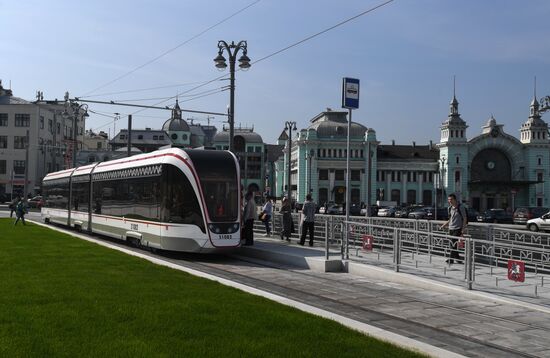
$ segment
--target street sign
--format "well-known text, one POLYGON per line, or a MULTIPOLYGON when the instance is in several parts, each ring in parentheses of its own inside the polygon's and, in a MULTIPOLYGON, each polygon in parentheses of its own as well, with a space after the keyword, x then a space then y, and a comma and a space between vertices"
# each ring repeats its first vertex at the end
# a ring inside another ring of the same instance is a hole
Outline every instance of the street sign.
POLYGON ((515 260, 508 260, 508 279, 517 282, 524 282, 525 280, 525 264, 523 261, 515 260))
POLYGON ((347 78, 343 78, 342 95, 342 108, 355 109, 359 109, 359 79, 347 78))

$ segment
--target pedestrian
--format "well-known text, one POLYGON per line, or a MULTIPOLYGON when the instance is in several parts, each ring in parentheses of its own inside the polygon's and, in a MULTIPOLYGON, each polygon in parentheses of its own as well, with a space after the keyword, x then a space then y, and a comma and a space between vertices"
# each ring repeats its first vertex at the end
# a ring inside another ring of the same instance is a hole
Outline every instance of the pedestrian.
POLYGON ((316 206, 312 199, 311 194, 307 194, 305 203, 303 205, 302 211, 303 219, 301 236, 299 244, 303 246, 305 242, 306 234, 309 230, 309 246, 313 246, 314 234, 314 226, 316 206))
POLYGON ((244 223, 243 234, 245 241, 244 245, 250 246, 253 245, 253 226, 257 210, 256 204, 254 200, 252 192, 248 192, 245 196, 245 204, 243 212, 243 219, 244 223))
POLYGON ((25 219, 24 217, 28 210, 25 199, 20 199, 16 206, 16 220, 14 224, 16 226, 20 219, 24 225, 26 225, 25 219))
POLYGON ((271 220, 273 209, 273 203, 270 196, 269 197, 268 195, 267 200, 262 209, 262 220, 264 223, 266 232, 266 236, 271 236, 271 220))
POLYGON ((10 213, 10 218, 13 217, 13 213, 16 212, 16 206, 20 199, 19 195, 17 195, 11 202, 9 205, 10 213))
POLYGON ((282 215, 282 230, 280 235, 282 240, 284 240, 286 236, 286 241, 291 242, 290 238, 292 231, 293 222, 292 215, 292 210, 290 202, 287 197, 283 197, 282 201, 282 205, 280 211, 282 215))
POLYGON ((448 227, 448 234, 457 238, 450 238, 450 258, 445 261, 448 263, 453 265, 455 258, 458 264, 462 262, 458 252, 458 238, 466 234, 467 228, 467 213, 465 207, 458 202, 455 194, 453 193, 448 196, 449 208, 449 220, 443 224, 440 229, 442 230, 446 227, 448 227))

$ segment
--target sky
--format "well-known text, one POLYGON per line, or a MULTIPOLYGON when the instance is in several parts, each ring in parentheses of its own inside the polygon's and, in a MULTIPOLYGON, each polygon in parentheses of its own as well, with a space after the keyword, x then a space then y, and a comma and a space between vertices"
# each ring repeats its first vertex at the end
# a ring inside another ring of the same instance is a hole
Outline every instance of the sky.
MULTIPOLYGON (((521 124, 527 120, 537 77, 537 99, 550 94, 550 1, 476 0, 397 0, 273 56, 276 52, 376 6, 385 1, 359 0, 336 1, 322 0, 196 0, 74 1, 0 0, 0 78, 5 88, 12 88, 14 96, 33 101, 39 89, 47 100, 62 99, 67 90, 72 97, 103 101, 118 101, 144 105, 173 106, 177 95, 182 109, 226 113, 230 91, 221 91, 230 81, 215 79, 225 74, 214 66, 218 41, 247 41, 252 68, 236 73, 235 124, 253 128, 268 143, 275 143, 287 121, 296 121, 298 129, 307 128, 312 118, 326 109, 341 110, 341 84, 343 76, 361 80, 359 109, 353 111, 352 120, 375 130, 379 141, 387 145, 393 140, 400 144, 439 142, 441 123, 446 120, 453 93, 453 76, 456 76, 456 95, 461 115, 469 126, 466 136, 474 138, 492 114, 508 134, 518 137, 521 124)), ((170 112, 89 103, 90 114, 85 127, 112 133, 127 126, 127 114, 133 114, 133 128, 160 128, 170 116, 170 112), (113 123, 117 112, 121 118, 113 123)), ((194 123, 207 124, 208 120, 220 129, 227 118, 184 112, 184 118, 193 118, 194 123)), ((542 119, 550 121, 550 111, 542 119)))

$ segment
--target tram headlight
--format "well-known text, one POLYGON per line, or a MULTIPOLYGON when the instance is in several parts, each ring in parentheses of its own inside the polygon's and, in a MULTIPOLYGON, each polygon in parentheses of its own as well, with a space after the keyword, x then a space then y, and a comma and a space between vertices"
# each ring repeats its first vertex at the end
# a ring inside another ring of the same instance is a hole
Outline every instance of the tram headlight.
POLYGON ((221 231, 217 226, 215 229, 215 233, 219 234, 221 231))

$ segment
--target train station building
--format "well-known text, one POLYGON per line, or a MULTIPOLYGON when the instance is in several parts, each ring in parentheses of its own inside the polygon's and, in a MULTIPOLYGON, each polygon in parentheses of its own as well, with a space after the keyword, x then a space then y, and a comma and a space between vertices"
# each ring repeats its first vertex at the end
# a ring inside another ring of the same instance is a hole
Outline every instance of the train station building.
MULTIPOLYGON (((351 203, 359 204, 368 202, 370 189, 370 200, 373 205, 377 200, 394 202, 398 205, 413 204, 434 205, 436 201, 439 206, 446 205, 447 194, 455 193, 461 201, 480 211, 492 208, 511 209, 518 206, 549 206, 550 187, 544 183, 550 174, 550 142, 548 136, 548 124, 542 120, 536 98, 530 104, 528 117, 519 129, 519 138, 506 133, 502 124, 491 116, 478 134, 469 140, 467 134, 468 124, 460 117, 457 98, 453 96, 447 118, 441 125, 441 135, 439 143, 403 145, 383 144, 377 141, 375 130, 356 122, 351 124, 350 141, 350 193, 351 203)), ((298 131, 297 136, 289 140, 284 131, 279 140, 279 145, 284 145, 283 154, 275 164, 276 177, 275 196, 287 195, 288 174, 290 176, 292 197, 302 203, 307 193, 312 193, 315 201, 321 204, 327 202, 344 203, 346 198, 347 112, 328 109, 310 120, 310 126, 298 131), (287 152, 290 147, 290 172, 287 152)))

